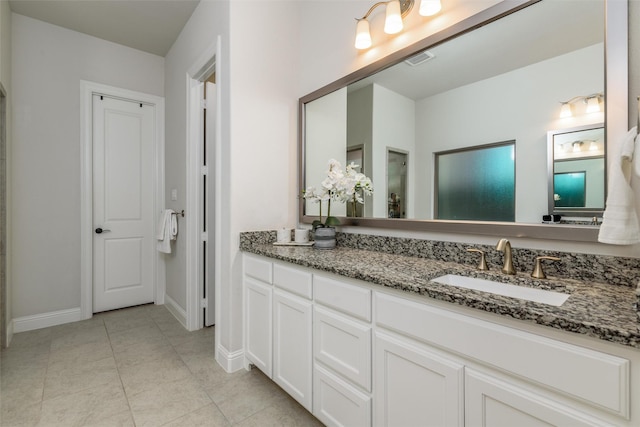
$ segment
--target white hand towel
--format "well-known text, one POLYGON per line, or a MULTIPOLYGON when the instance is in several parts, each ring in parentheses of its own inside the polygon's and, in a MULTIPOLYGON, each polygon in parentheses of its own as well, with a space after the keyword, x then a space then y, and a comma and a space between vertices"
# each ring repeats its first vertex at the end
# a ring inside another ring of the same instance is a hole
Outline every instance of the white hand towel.
POLYGON ((609 180, 607 201, 602 223, 599 231, 598 242, 620 245, 628 245, 640 242, 640 228, 634 202, 634 193, 630 185, 631 166, 637 137, 637 127, 633 127, 626 135, 619 150, 618 156, 614 158, 613 165, 609 174, 609 180))
POLYGON ((156 236, 158 241, 157 246, 157 250, 163 253, 171 254, 171 248, 170 241, 175 239, 176 234, 177 236, 177 219, 174 211, 170 209, 166 209, 161 214, 157 225, 156 236))

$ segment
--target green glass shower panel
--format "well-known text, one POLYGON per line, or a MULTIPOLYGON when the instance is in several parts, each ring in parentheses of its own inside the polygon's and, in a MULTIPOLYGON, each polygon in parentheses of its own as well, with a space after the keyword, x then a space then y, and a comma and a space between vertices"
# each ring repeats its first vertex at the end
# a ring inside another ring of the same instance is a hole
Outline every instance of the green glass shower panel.
POLYGON ((436 156, 437 183, 436 193, 437 219, 463 220, 500 221, 515 222, 515 143, 511 142, 504 145, 495 145, 438 154, 436 156))

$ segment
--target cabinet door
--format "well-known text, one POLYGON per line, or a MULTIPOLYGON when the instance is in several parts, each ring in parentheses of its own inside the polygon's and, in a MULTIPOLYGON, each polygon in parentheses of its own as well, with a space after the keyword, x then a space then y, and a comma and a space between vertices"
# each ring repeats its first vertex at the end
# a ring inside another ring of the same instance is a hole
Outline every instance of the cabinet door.
POLYGON ((273 298, 274 322, 274 373, 273 380, 308 410, 311 411, 312 407, 312 309, 311 302, 282 291, 275 290, 273 298))
POLYGON ((595 426, 603 427, 609 425, 601 420, 560 404, 556 401, 537 392, 502 380, 470 368, 465 368, 465 411, 466 425, 470 427, 510 427, 514 426, 523 427, 529 427, 570 426, 574 427, 595 426))
POLYGON ((314 314, 314 352, 315 360, 321 362, 346 378, 370 392, 371 388, 371 327, 367 325, 321 308, 316 306, 314 314))
POLYGON ((401 339, 376 331, 375 344, 374 402, 374 426, 431 426, 444 427, 451 426, 460 427, 464 424, 463 411, 463 394, 464 366, 422 344, 410 342, 405 338, 401 339))
POLYGON ((268 376, 272 378, 272 287, 249 277, 245 276, 245 350, 245 357, 258 368, 268 376))
POLYGON ((371 397, 363 393, 347 382, 317 364, 314 367, 314 380, 313 413, 321 422, 330 427, 366 427, 371 425, 371 397))

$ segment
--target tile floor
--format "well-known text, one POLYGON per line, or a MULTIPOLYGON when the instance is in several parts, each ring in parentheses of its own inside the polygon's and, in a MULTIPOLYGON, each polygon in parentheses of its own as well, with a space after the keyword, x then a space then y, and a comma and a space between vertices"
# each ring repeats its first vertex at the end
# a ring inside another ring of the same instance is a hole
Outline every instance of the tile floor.
POLYGON ((14 335, 11 346, 0 353, 0 377, 0 426, 176 426, 319 426, 323 425, 257 369, 227 374, 214 360, 214 327, 188 333, 163 306, 146 305, 94 315, 93 319, 14 335))

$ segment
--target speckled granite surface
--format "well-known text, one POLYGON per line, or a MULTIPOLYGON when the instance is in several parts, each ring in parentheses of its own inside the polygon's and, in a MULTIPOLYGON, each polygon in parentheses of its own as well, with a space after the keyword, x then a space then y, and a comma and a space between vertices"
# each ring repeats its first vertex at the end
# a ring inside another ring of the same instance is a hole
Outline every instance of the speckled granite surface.
MULTIPOLYGON (((565 274, 580 268, 591 269, 589 273, 583 273, 578 280, 562 277, 546 265, 549 278, 545 280, 532 279, 529 275, 530 269, 516 262, 517 276, 510 276, 499 273, 500 258, 497 262, 488 261, 493 271, 484 272, 473 269, 477 262, 477 254, 471 254, 471 265, 459 261, 460 257, 467 257, 466 248, 472 245, 435 242, 423 243, 431 248, 433 256, 407 254, 407 247, 398 248, 399 240, 414 240, 410 239, 379 238, 383 240, 391 239, 389 246, 367 242, 368 247, 382 249, 384 251, 355 248, 344 242, 357 236, 340 233, 338 246, 335 250, 322 251, 307 247, 285 247, 271 245, 275 238, 275 232, 241 233, 240 248, 244 251, 388 287, 419 294, 435 299, 499 314, 563 330, 586 335, 640 349, 640 320, 636 305, 638 298, 636 291, 637 280, 631 285, 632 277, 620 277, 593 264, 583 264, 591 261, 580 257, 599 257, 561 253, 563 260, 559 264, 579 260, 579 265, 563 266, 557 270, 565 274), (445 274, 460 274, 503 282, 548 289, 570 294, 569 300, 559 307, 439 284, 430 280, 445 274), (450 255, 454 262, 442 260, 450 255), (599 276, 600 280, 584 279, 590 277, 599 276), (609 274, 613 277, 611 282, 606 280, 609 274), (459 246, 457 254, 454 246, 459 246)), ((634 259, 616 258, 619 262, 618 268, 629 275, 640 273, 634 259)), ((365 239, 355 237, 362 243, 365 239)))

